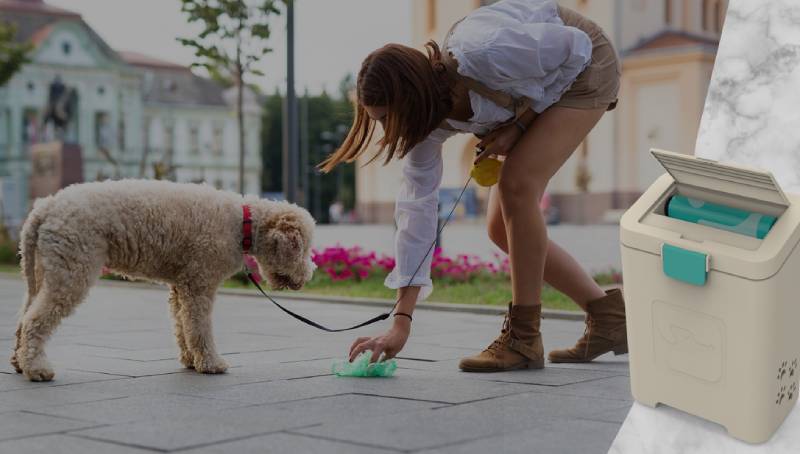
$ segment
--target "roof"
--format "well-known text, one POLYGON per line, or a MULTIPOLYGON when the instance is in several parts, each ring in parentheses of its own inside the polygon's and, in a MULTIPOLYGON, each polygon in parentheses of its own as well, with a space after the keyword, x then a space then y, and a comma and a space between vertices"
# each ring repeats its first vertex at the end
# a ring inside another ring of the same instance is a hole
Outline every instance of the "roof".
POLYGON ((41 30, 45 27, 59 20, 73 20, 82 22, 80 14, 70 11, 48 5, 41 0, 0 0, 0 20, 13 23, 17 27, 15 39, 20 42, 28 41, 41 30))
POLYGON ((81 17, 78 13, 46 4, 43 0, 0 0, 0 10, 10 12, 29 13, 44 14, 62 17, 81 17))
POLYGON ((156 58, 148 55, 133 51, 117 51, 117 54, 127 63, 134 66, 151 68, 174 69, 186 69, 184 66, 156 58))
POLYGON ((165 65, 151 65, 145 64, 133 65, 140 68, 144 73, 142 92, 145 103, 151 102, 164 104, 185 105, 228 106, 224 98, 225 87, 213 80, 201 77, 191 72, 189 68, 165 62, 139 54, 149 61, 161 62, 165 65))
POLYGON ((180 105, 196 105, 227 106, 223 96, 226 88, 212 80, 195 75, 187 67, 136 52, 117 52, 110 48, 100 36, 82 20, 80 14, 48 5, 44 0, 0 0, 0 20, 15 24, 17 28, 16 40, 20 42, 31 42, 35 45, 42 43, 50 34, 57 24, 63 21, 73 22, 84 28, 97 42, 104 53, 114 61, 126 63, 144 72, 143 87, 144 102, 149 102, 180 105))
POLYGON ((98 45, 102 53, 114 61, 120 61, 119 57, 114 51, 91 27, 86 24, 78 13, 49 5, 42 0, 0 0, 0 20, 16 25, 15 41, 20 42, 30 42, 38 46, 46 39, 58 23, 72 23, 84 29, 98 45))
POLYGON ((719 39, 694 34, 682 31, 671 30, 667 29, 640 41, 636 45, 626 50, 625 54, 634 54, 671 49, 690 48, 695 48, 699 47, 706 48, 711 51, 715 52, 719 43, 719 39))

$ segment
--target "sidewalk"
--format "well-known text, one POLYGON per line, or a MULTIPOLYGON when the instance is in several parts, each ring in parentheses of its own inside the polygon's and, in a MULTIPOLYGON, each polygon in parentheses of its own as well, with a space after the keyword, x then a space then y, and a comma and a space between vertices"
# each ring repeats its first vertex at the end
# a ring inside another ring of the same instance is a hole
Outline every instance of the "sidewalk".
MULTIPOLYGON (((16 314, 25 290, 22 280, 0 278, 0 351, 4 359, 0 365, 0 452, 26 452, 30 447, 55 452, 147 453, 179 450, 190 453, 305 452, 379 453, 384 452, 484 452, 606 453, 632 402, 629 389, 627 357, 605 357, 586 365, 550 365, 544 370, 494 374, 467 374, 457 371, 457 359, 485 347, 496 336, 501 320, 498 316, 421 310, 415 315, 413 336, 401 355, 396 376, 390 379, 337 378, 329 374, 332 361, 343 357, 354 337, 380 332, 385 326, 366 328, 355 333, 325 334, 299 324, 274 308, 249 297, 227 294, 218 297, 214 319, 217 344, 232 368, 225 375, 205 376, 182 369, 177 360, 165 290, 135 287, 97 286, 84 304, 60 328, 49 345, 48 354, 56 369, 56 381, 43 384, 30 383, 13 372, 5 359, 11 352, 16 314)), ((289 306, 327 325, 342 326, 376 315, 376 307, 289 300, 289 306)), ((572 344, 584 330, 580 322, 550 319, 542 321, 546 350, 572 344)))

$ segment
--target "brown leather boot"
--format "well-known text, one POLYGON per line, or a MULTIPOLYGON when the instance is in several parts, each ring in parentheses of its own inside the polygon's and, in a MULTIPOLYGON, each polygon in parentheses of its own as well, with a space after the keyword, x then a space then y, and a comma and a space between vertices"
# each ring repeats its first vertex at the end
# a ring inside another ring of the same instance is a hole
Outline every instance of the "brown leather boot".
POLYGON ((480 354, 462 359, 459 365, 460 369, 467 372, 494 372, 528 368, 540 369, 544 367, 544 355, 540 331, 541 305, 521 306, 509 304, 509 308, 504 321, 500 336, 480 354))
POLYGON ((549 353, 549 361, 556 363, 572 363, 589 362, 601 355, 611 351, 616 355, 628 353, 626 326, 626 320, 623 297, 620 289, 606 290, 606 296, 587 302, 586 327, 584 334, 572 348, 561 350, 554 350, 549 353))

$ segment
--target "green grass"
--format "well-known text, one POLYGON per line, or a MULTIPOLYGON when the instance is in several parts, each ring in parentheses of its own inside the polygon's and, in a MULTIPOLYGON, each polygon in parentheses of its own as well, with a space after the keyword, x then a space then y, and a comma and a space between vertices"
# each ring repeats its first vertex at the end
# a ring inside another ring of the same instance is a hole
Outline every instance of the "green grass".
POLYGON ((20 271, 19 265, 14 264, 0 263, 0 272, 3 273, 19 273, 20 271))
MULTIPOLYGON (((434 291, 427 300, 433 302, 471 304, 506 305, 511 299, 511 293, 510 282, 502 279, 486 277, 476 279, 467 283, 434 281, 434 291)), ((302 289, 303 293, 333 296, 394 299, 396 292, 383 286, 383 276, 374 275, 360 282, 348 281, 332 282, 324 273, 317 273, 313 279, 302 289)), ((545 286, 542 293, 542 306, 549 309, 568 310, 576 311, 580 309, 565 295, 549 286, 545 286)), ((17 265, 0 263, 0 273, 20 273, 17 265)), ((232 279, 224 283, 223 287, 232 288, 244 288, 251 287, 238 280, 232 279)))
MULTIPOLYGON (((511 300, 511 292, 510 283, 506 280, 487 277, 464 283, 456 282, 438 282, 434 279, 434 291, 427 300, 433 302, 472 304, 505 305, 511 300)), ((396 292, 383 286, 383 276, 374 275, 360 282, 348 281, 333 282, 322 273, 318 273, 301 291, 305 293, 332 296, 395 299, 396 292)), ((546 285, 542 293, 543 307, 551 309, 566 310, 580 310, 569 297, 546 285)), ((248 286, 238 281, 231 280, 225 283, 225 287, 244 288, 248 286)))

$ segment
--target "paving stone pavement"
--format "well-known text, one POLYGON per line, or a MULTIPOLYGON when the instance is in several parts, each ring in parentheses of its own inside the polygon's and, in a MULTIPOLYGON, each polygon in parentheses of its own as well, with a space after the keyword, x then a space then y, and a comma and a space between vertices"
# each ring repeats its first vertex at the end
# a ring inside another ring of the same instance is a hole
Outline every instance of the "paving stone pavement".
MULTIPOLYGON (((87 300, 57 331, 46 350, 57 375, 51 383, 31 383, 13 371, 6 359, 11 352, 17 312, 26 288, 22 280, 0 276, 0 429, 0 452, 85 453, 138 453, 179 451, 189 453, 380 453, 403 452, 446 453, 606 453, 631 405, 627 357, 603 356, 592 364, 548 365, 544 370, 470 375, 457 371, 458 358, 482 349, 496 336, 502 320, 496 316, 420 310, 415 317, 411 340, 400 356, 398 373, 391 379, 338 378, 329 373, 333 359, 342 359, 355 336, 378 333, 386 326, 370 327, 355 333, 326 334, 299 324, 257 297, 220 296, 215 306, 214 329, 219 349, 231 366, 227 375, 201 375, 182 368, 177 360, 166 290, 97 285, 87 300)), ((328 325, 342 326, 371 317, 379 309, 306 301, 289 301, 292 308, 328 325)), ((545 349, 571 345, 583 332, 582 322, 543 320, 545 349)))

